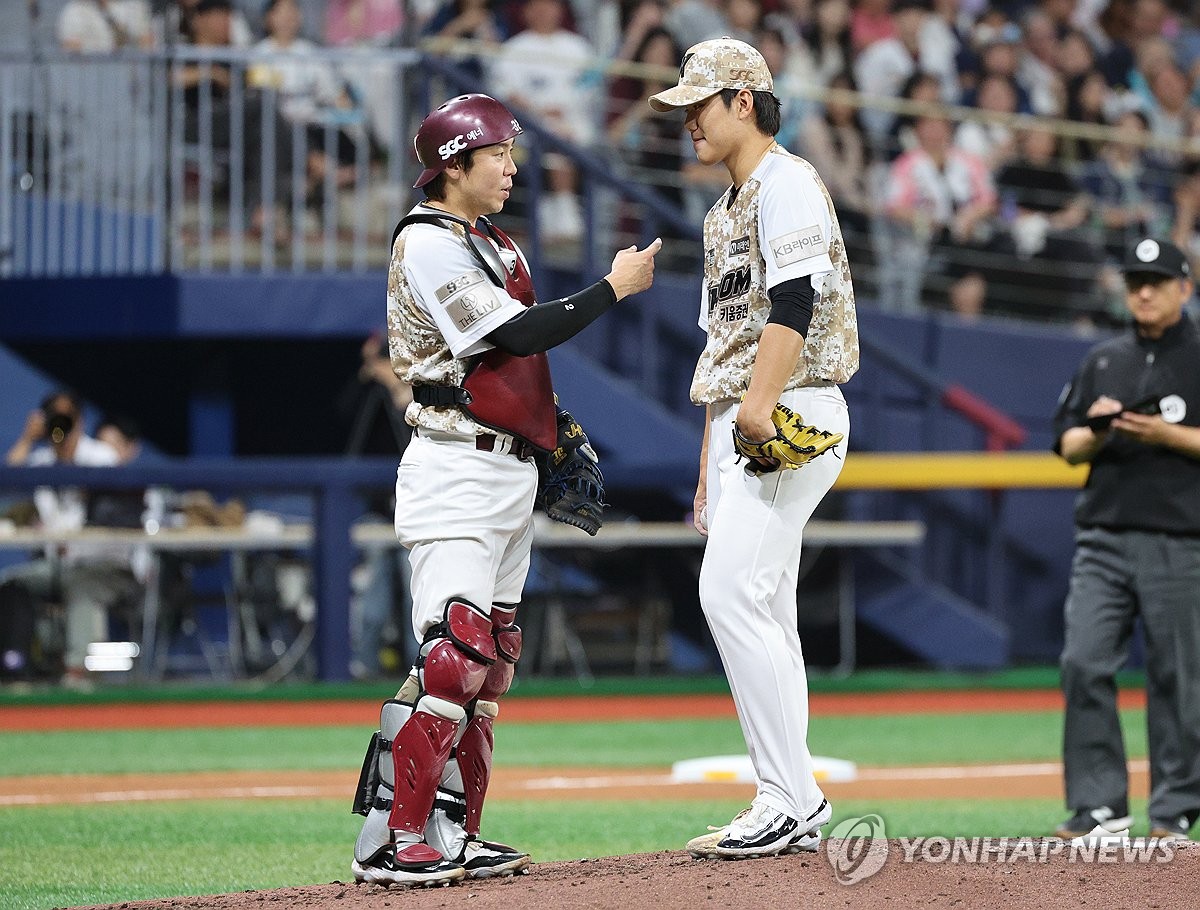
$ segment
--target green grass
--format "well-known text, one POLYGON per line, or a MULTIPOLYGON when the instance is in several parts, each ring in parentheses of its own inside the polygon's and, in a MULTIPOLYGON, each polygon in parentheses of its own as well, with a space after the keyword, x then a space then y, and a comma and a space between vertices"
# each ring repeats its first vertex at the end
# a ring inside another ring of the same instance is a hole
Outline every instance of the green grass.
MULTIPOLYGON (((269 685, 251 682, 212 684, 170 681, 147 684, 113 682, 92 693, 81 693, 48 685, 29 691, 0 689, 0 705, 86 704, 139 702, 250 701, 272 700, 303 701, 342 699, 363 699, 375 702, 397 686, 400 679, 329 683, 286 682, 269 685)), ((984 672, 882 669, 857 671, 851 676, 841 677, 810 670, 810 690, 815 693, 959 690, 1018 690, 1059 688, 1059 669, 1039 666, 984 672)), ((572 677, 522 677, 520 673, 508 698, 613 695, 656 695, 729 693, 724 675, 670 675, 650 677, 598 677, 587 687, 572 677)), ((1139 671, 1126 671, 1117 675, 1120 686, 1141 687, 1145 678, 1139 671)))
MULTIPOLYGON (((68 731, 3 733, 0 775, 160 772, 205 770, 318 769, 358 769, 371 729, 360 727, 170 729, 166 730, 68 731)), ((1057 760, 1060 754, 1061 720, 1057 712, 1023 712, 1004 714, 844 716, 814 718, 809 733, 813 753, 852 760, 864 765, 894 765, 1057 760)), ((497 724, 496 761, 512 766, 598 765, 618 767, 667 766, 679 759, 745 752, 741 733, 734 718, 595 723, 497 724)), ((1146 755, 1144 711, 1122 713, 1130 757, 1146 755)))
MULTIPOLYGON (((348 881, 349 849, 357 833, 359 819, 348 812, 345 803, 325 800, 306 802, 223 801, 153 805, 110 805, 102 809, 57 807, 10 809, 2 812, 6 828, 21 835, 0 840, 0 890, 6 910, 42 910, 53 907, 348 881), (71 881, 46 879, 46 856, 71 857, 71 881)), ((650 814, 640 802, 555 802, 489 804, 484 829, 530 850, 538 861, 551 861, 676 849, 708 824, 724 822, 743 806, 733 801, 658 801, 650 814)), ((1044 833, 1062 818, 1061 805, 1051 800, 960 802, 962 801, 841 801, 832 822, 873 812, 882 816, 890 837, 926 835, 1000 836, 1044 833)))
MULTIPOLYGON (((347 880, 349 851, 359 823, 340 802, 249 802, 215 801, 177 805, 109 806, 102 812, 63 807, 7 810, 3 816, 21 836, 0 842, 0 893, 11 910, 42 910, 49 907, 304 885, 347 880), (44 880, 45 856, 70 854, 73 872, 70 883, 44 880)), ((487 808, 487 829, 527 848, 541 861, 679 849, 688 837, 732 816, 742 805, 729 801, 656 803, 652 814, 637 802, 584 803, 556 801, 526 804, 497 802, 487 808)), ((961 802, 962 801, 840 801, 832 823, 871 812, 883 816, 888 836, 1011 836, 1046 833, 1062 817, 1061 805, 1049 800, 961 802)), ((1135 811, 1144 812, 1144 801, 1135 801, 1135 811)))
MULTIPOLYGON (((349 786, 345 801, 213 801, 0 808, 0 908, 18 910, 310 884, 348 879, 349 850, 361 821, 349 813, 349 786), (44 874, 46 856, 71 857, 70 881, 49 880, 44 874)), ((0 775, 118 773, 239 769, 340 769, 356 775, 371 727, 364 726, 252 729, 61 731, 0 734, 0 775)), ((873 765, 942 764, 965 762, 1056 761, 1060 754, 1061 716, 1052 711, 1000 714, 846 716, 814 718, 809 739, 813 752, 873 765)), ((650 814, 640 802, 492 802, 487 809, 484 832, 522 845, 544 861, 678 848, 708 824, 727 821, 742 805, 731 801, 658 801, 650 814)), ((511 766, 665 766, 681 758, 745 751, 736 721, 732 718, 608 723, 498 724, 496 761, 511 766)), ((899 800, 838 800, 834 821, 871 812, 883 816, 890 836, 929 834, 991 836, 1044 833, 1064 817, 1060 800, 909 801, 899 800)), ((1144 711, 1127 711, 1122 715, 1131 757, 1145 756, 1144 711)), ((1144 815, 1144 800, 1135 801, 1136 810, 1144 815)))

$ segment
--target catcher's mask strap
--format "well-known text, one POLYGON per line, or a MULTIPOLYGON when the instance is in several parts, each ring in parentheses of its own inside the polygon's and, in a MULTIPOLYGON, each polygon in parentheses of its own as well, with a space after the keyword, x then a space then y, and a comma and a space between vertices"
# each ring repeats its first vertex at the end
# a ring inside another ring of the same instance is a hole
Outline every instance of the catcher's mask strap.
POLYGON ((467 389, 457 386, 446 386, 418 385, 413 387, 413 396, 415 401, 424 407, 441 407, 470 405, 474 399, 467 389))

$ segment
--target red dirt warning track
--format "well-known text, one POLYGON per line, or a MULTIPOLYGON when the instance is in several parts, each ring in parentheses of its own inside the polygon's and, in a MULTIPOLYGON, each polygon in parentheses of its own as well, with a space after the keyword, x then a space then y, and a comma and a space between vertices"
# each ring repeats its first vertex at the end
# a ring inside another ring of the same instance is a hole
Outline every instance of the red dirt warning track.
MULTIPOLYGON (((165 728, 372 725, 377 717, 379 701, 358 699, 303 702, 275 701, 233 702, 190 702, 0 707, 0 729, 8 731, 165 728)), ((511 698, 502 703, 504 722, 526 723, 734 716, 733 705, 728 695, 676 695, 672 696, 576 696, 557 698, 511 698)), ((1013 691, 958 691, 815 694, 809 699, 813 716, 939 713, 1053 711, 1062 709, 1062 695, 1056 690, 1013 691)), ((1143 690, 1121 691, 1121 708, 1141 708, 1146 704, 1143 690)))

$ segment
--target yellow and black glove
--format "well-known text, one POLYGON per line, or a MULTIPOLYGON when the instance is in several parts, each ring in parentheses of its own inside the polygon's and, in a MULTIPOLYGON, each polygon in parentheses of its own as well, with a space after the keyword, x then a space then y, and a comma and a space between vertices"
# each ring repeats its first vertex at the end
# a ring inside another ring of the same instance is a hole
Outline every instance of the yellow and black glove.
POLYGON ((797 469, 835 446, 844 439, 844 434, 825 431, 804 423, 802 417, 783 405, 777 403, 771 416, 776 429, 774 436, 762 441, 752 441, 741 433, 735 422, 733 428, 733 438, 734 448, 738 455, 748 459, 745 471, 753 474, 770 473, 780 469, 797 469))

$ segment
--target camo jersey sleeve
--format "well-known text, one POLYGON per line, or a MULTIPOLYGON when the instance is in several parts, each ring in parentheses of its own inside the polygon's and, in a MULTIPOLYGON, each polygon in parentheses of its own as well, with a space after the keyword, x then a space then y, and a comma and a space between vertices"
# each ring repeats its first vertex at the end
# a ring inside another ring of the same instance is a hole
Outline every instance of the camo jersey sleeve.
POLYGON ((409 227, 402 268, 415 303, 432 318, 454 357, 463 358, 480 353, 493 347, 483 339, 492 330, 525 310, 525 306, 491 282, 462 240, 452 230, 432 225, 417 224, 409 227))

